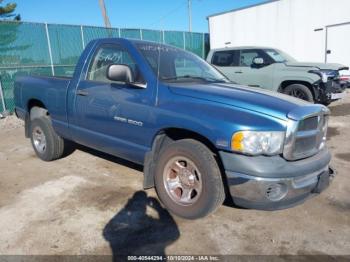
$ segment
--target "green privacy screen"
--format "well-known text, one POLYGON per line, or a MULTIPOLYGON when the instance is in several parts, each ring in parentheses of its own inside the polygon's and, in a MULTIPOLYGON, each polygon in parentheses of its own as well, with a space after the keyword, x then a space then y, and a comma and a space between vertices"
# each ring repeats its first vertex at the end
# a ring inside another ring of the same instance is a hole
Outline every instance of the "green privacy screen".
POLYGON ((45 25, 41 24, 15 23, 13 22, 0 22, 0 67, 22 66, 35 65, 46 65, 50 64, 49 52, 45 30, 45 25))
POLYGON ((84 40, 84 47, 92 40, 100 38, 106 38, 115 37, 119 37, 119 29, 114 28, 110 29, 98 27, 87 26, 83 26, 81 27, 82 33, 82 37, 84 40))
POLYGON ((144 40, 151 41, 159 43, 162 43, 163 41, 163 35, 162 31, 152 30, 142 30, 142 39, 144 40))
POLYGON ((5 109, 0 96, 0 112, 5 110, 13 111, 14 107, 14 97, 13 93, 14 85, 14 81, 17 76, 34 75, 53 76, 72 76, 75 66, 82 51, 87 44, 92 40, 99 38, 119 37, 131 39, 137 39, 169 44, 193 52, 204 59, 209 50, 209 38, 208 34, 173 31, 165 31, 142 29, 108 28, 89 26, 68 25, 33 23, 20 22, 0 21, 0 80, 5 102, 5 109))
POLYGON ((81 26, 69 26, 69 27, 62 25, 48 25, 49 41, 50 39, 52 53, 53 65, 69 65, 76 64, 79 58, 79 56, 83 49, 83 44, 81 34, 81 26))

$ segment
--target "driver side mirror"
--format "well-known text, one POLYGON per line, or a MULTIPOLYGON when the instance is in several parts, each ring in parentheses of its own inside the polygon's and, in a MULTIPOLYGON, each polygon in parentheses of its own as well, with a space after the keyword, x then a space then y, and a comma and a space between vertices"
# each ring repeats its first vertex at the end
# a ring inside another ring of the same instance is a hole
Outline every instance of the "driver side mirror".
POLYGON ((127 83, 133 83, 134 81, 134 77, 133 73, 131 69, 128 65, 120 64, 112 64, 108 66, 107 71, 107 78, 112 81, 122 82, 127 83))
POLYGON ((261 57, 255 57, 253 60, 253 64, 257 66, 265 65, 263 64, 265 63, 263 58, 261 57))

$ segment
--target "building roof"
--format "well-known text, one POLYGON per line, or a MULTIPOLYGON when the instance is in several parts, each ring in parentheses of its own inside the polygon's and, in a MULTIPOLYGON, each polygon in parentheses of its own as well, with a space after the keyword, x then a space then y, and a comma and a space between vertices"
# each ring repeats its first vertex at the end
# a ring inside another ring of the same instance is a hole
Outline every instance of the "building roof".
POLYGON ((247 6, 239 8, 233 9, 228 11, 217 13, 207 16, 207 20, 208 19, 212 17, 221 15, 234 12, 242 10, 251 8, 262 5, 268 4, 274 2, 281 1, 279 0, 267 0, 265 1, 260 3, 247 6))

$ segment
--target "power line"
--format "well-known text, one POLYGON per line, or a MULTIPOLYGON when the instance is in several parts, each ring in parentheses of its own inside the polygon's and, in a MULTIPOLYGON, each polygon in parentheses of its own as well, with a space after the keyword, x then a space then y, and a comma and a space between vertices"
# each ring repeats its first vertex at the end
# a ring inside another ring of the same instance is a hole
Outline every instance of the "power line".
POLYGON ((149 27, 153 27, 152 26, 161 22, 167 17, 178 11, 178 10, 187 4, 188 4, 188 0, 183 0, 183 2, 178 6, 162 16, 154 22, 150 24, 149 23, 149 27))

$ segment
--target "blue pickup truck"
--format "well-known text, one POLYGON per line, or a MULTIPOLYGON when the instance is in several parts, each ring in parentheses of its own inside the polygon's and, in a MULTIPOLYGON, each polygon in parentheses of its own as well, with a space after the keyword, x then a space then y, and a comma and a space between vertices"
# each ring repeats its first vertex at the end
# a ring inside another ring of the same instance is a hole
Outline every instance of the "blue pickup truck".
POLYGON ((291 207, 326 189, 335 174, 329 165, 331 157, 326 145, 326 136, 329 111, 324 105, 316 105, 285 95, 238 85, 231 82, 213 67, 195 55, 174 47, 150 42, 121 39, 100 39, 90 42, 82 54, 72 78, 46 77, 23 77, 16 80, 15 87, 16 115, 25 121, 25 135, 29 138, 38 157, 45 161, 51 161, 62 157, 66 148, 72 141, 139 164, 144 166, 144 189, 155 187, 160 200, 172 213, 185 218, 194 219, 207 215, 221 205, 226 197, 231 198, 236 205, 248 208, 271 210, 291 207))

